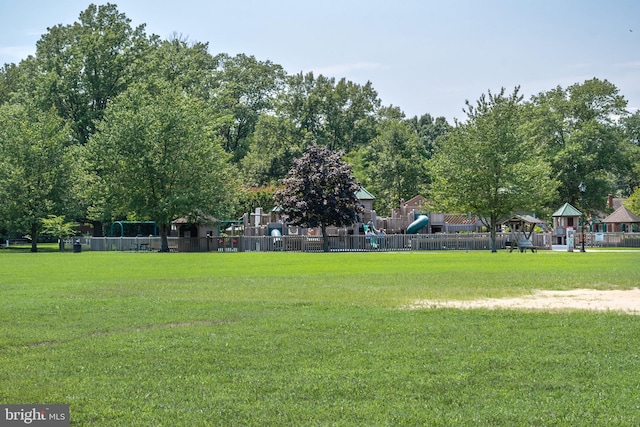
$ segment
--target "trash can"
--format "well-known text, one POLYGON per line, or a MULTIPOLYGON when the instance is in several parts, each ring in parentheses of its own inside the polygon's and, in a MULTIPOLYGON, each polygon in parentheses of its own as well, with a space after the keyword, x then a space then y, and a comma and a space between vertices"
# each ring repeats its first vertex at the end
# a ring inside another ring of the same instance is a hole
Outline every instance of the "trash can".
POLYGON ((73 253, 79 253, 82 251, 82 247, 80 241, 81 240, 75 240, 73 244, 73 253))

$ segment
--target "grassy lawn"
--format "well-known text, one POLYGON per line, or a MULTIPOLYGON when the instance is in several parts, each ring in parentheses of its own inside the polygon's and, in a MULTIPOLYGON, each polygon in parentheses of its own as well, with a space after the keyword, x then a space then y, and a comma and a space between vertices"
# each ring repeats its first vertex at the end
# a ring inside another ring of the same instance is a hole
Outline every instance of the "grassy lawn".
POLYGON ((459 299, 522 295, 537 289, 629 289, 640 285, 640 253, 628 251, 587 253, 541 252, 535 254, 468 252, 298 254, 294 253, 182 254, 132 253, 25 253, 0 251, 0 403, 70 403, 72 425, 131 426, 284 425, 575 425, 640 425, 640 317, 613 313, 569 312, 558 313, 441 309, 408 311, 401 308, 417 299, 459 299))

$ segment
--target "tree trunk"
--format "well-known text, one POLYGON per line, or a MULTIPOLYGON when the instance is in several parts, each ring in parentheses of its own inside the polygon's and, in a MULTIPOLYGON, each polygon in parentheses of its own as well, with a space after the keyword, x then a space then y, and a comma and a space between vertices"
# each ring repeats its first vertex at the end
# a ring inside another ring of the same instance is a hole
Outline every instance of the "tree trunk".
POLYGON ((321 229, 323 240, 323 251, 325 252, 329 252, 329 241, 325 224, 321 224, 321 229))
POLYGON ((37 226, 33 224, 31 231, 31 239, 32 237, 31 246, 31 250, 29 250, 33 253, 38 252, 37 243, 37 236, 38 238, 37 230, 37 226))
POLYGON ((496 224, 497 220, 492 215, 490 219, 490 225, 489 223, 490 230, 491 250, 492 253, 497 253, 496 238, 496 224))
POLYGON ((60 236, 58 241, 59 245, 59 250, 60 252, 64 252, 65 248, 64 237, 60 236))
POLYGON ((103 229, 103 225, 101 221, 92 221, 93 231, 93 236, 96 237, 104 237, 103 229))
POLYGON ((161 243, 161 247, 160 252, 169 252, 168 239, 168 231, 169 227, 165 224, 161 224, 160 227, 161 243))

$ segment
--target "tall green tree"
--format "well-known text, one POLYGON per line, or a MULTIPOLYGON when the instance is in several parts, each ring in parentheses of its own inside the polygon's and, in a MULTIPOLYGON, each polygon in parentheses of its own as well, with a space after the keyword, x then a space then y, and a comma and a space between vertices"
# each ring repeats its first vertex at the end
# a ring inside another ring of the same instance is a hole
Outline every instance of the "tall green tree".
MULTIPOLYGON (((312 143, 305 138, 298 140, 299 134, 294 122, 287 118, 265 114, 259 117, 248 154, 240 162, 243 180, 247 185, 256 186, 274 185, 287 174, 292 165, 295 158, 300 156, 306 146, 312 143)), ((307 133, 308 138, 313 136, 307 133)))
POLYGON ((614 84, 607 81, 593 78, 580 84, 574 84, 565 89, 558 87, 533 97, 527 109, 526 134, 545 150, 545 155, 550 162, 555 175, 560 183, 558 190, 558 196, 553 202, 558 206, 563 202, 579 203, 581 196, 577 186, 583 181, 587 186, 588 190, 585 196, 586 209, 603 209, 606 201, 607 194, 616 192, 616 184, 621 177, 629 174, 631 166, 626 155, 628 144, 624 139, 624 131, 615 118, 626 115, 626 101, 614 84))
POLYGON ((300 73, 288 77, 287 86, 280 100, 278 113, 292 120, 302 134, 311 133, 315 142, 320 145, 324 145, 333 150, 341 150, 348 152, 368 143, 375 135, 375 114, 380 105, 380 101, 377 93, 369 81, 364 85, 358 85, 343 78, 338 81, 322 75, 315 77, 313 73, 304 74, 300 73))
POLYGON ((323 248, 325 252, 329 252, 329 244, 327 230, 327 226, 350 226, 358 221, 358 214, 361 210, 361 205, 355 194, 361 188, 353 176, 351 170, 351 166, 342 160, 342 153, 333 151, 324 146, 312 145, 294 163, 286 178, 281 181, 282 187, 275 194, 276 204, 292 224, 304 227, 321 227, 323 239, 323 248))
POLYGON ((8 102, 11 100, 14 93, 18 88, 19 72, 18 66, 14 64, 5 64, 0 70, 0 105, 8 102))
POLYGON ((159 80, 153 80, 145 84, 134 85, 115 100, 106 110, 104 119, 99 126, 100 132, 93 137, 87 146, 90 158, 97 159, 88 165, 99 172, 101 177, 100 193, 105 195, 104 206, 113 215, 129 215, 140 219, 156 221, 160 229, 163 251, 168 251, 168 234, 171 222, 181 217, 196 220, 205 218, 225 216, 231 211, 233 186, 235 182, 228 164, 228 159, 215 136, 202 100, 185 94, 181 87, 159 80))
POLYGON ((425 192, 428 184, 427 152, 417 132, 412 128, 411 124, 403 119, 403 115, 399 111, 395 113, 387 112, 380 120, 377 131, 377 135, 367 147, 362 149, 361 159, 366 163, 365 172, 365 177, 361 182, 376 195, 376 211, 383 215, 390 215, 392 210, 400 205, 400 200, 407 200, 414 196, 425 192))
POLYGON ((124 91, 135 78, 133 68, 140 62, 150 44, 144 30, 144 24, 133 29, 130 19, 118 11, 116 5, 108 3, 100 6, 92 4, 80 14, 78 21, 70 25, 59 25, 49 28, 37 43, 35 56, 38 69, 37 80, 34 80, 34 91, 32 98, 39 99, 43 108, 55 107, 61 117, 68 121, 75 141, 84 145, 95 132, 97 124, 101 119, 108 102, 124 91))
POLYGON ((517 87, 511 94, 506 94, 504 87, 498 94, 481 95, 475 106, 467 101, 467 121, 458 124, 439 144, 432 160, 433 176, 430 196, 448 211, 477 214, 490 229, 492 252, 496 252, 496 229, 499 221, 518 211, 536 212, 554 197, 557 183, 551 179, 551 168, 535 143, 523 133, 522 98, 517 87))
POLYGON ((32 240, 31 252, 38 252, 37 241, 42 231, 43 224, 42 219, 52 215, 63 215, 71 201, 71 189, 73 177, 72 160, 68 152, 69 133, 63 122, 54 111, 40 111, 35 108, 19 104, 5 104, 0 107, 0 218, 7 230, 29 234, 32 240))
POLYGON ((313 144, 325 146, 332 150, 353 151, 365 146, 376 136, 376 112, 380 104, 377 94, 370 83, 361 86, 343 79, 336 83, 335 79, 322 76, 315 77, 312 73, 300 74, 287 77, 286 85, 277 98, 273 114, 264 114, 259 117, 247 157, 241 162, 243 174, 250 182, 258 184, 272 183, 282 178, 291 165, 292 159, 313 144))
POLYGON ((450 132, 451 128, 445 117, 440 117, 434 118, 429 114, 425 114, 419 117, 415 116, 407 120, 407 121, 417 134, 422 142, 427 158, 431 158, 437 140, 450 132))
POLYGON ((207 43, 189 41, 187 37, 174 34, 168 40, 160 40, 153 36, 149 41, 149 48, 145 50, 143 60, 136 63, 132 70, 133 76, 138 82, 144 82, 150 79, 161 79, 181 88, 190 95, 205 100, 209 100, 217 86, 214 75, 218 66, 218 60, 208 52, 209 47, 207 43))
POLYGON ((622 145, 626 152, 623 156, 628 163, 630 172, 626 175, 621 175, 622 177, 619 186, 623 190, 622 195, 632 193, 640 186, 640 111, 637 111, 632 114, 622 119, 621 122, 624 134, 624 141, 622 145))
POLYGON ((212 99, 212 107, 217 118, 217 127, 223 142, 223 148, 232 155, 232 159, 236 164, 247 154, 259 117, 274 111, 274 102, 277 94, 283 90, 286 74, 280 65, 275 64, 270 61, 258 61, 255 57, 242 54, 232 57, 226 54, 216 56, 218 67, 214 75, 216 86, 215 95, 212 99))

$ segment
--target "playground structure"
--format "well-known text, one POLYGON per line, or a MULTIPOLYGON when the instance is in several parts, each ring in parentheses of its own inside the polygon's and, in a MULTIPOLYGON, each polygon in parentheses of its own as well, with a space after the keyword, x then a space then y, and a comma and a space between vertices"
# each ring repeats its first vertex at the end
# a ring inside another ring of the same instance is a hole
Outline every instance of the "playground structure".
MULTIPOLYGON (((430 211, 427 199, 419 195, 407 201, 402 201, 389 217, 379 217, 372 208, 375 197, 363 189, 357 194, 364 209, 357 222, 347 227, 327 227, 327 237, 330 251, 348 251, 463 250, 488 249, 493 247, 491 235, 480 219, 470 214, 449 214, 430 211)), ((278 208, 267 210, 256 208, 254 212, 245 213, 241 219, 221 220, 210 218, 195 220, 180 218, 172 223, 168 239, 170 250, 181 252, 237 251, 291 251, 318 252, 323 250, 323 237, 319 228, 306 228, 290 224, 278 208)), ((541 249, 558 249, 558 223, 554 220, 554 228, 549 230, 545 222, 532 216, 519 214, 501 221, 495 232, 495 247, 523 252, 541 249)), ((93 250, 154 251, 161 247, 153 222, 135 222, 117 221, 112 224, 107 237, 86 235, 82 237, 74 236, 74 243, 79 240, 83 248, 93 250), (154 227, 150 230, 140 231, 145 227, 154 227)), ((591 230, 584 234, 588 246, 640 247, 640 233, 630 232, 602 232, 591 230)), ((630 228, 640 223, 633 218, 623 217, 624 222, 632 222, 630 228)), ((618 209, 610 217, 620 216, 618 209)))
MULTIPOLYGON (((349 227, 327 227, 327 234, 331 237, 360 236, 371 237, 378 236, 471 232, 478 232, 482 230, 477 218, 470 215, 457 215, 431 212, 427 211, 426 199, 422 196, 418 195, 406 202, 402 201, 399 207, 393 210, 391 217, 379 217, 372 208, 373 196, 365 190, 358 193, 364 210, 357 223, 349 227)), ((270 211, 265 211, 261 208, 257 208, 254 212, 245 214, 242 219, 243 229, 243 235, 251 237, 268 236, 278 238, 293 236, 321 237, 319 228, 309 229, 288 224, 283 216, 277 208, 270 211)))
MULTIPOLYGON (((433 212, 426 209, 422 196, 418 196, 404 203, 387 218, 377 217, 374 210, 366 209, 357 223, 349 227, 328 227, 329 250, 333 252, 346 251, 410 251, 433 250, 486 250, 492 247, 490 232, 482 228, 477 218, 470 215, 456 215, 433 212)), ((239 220, 228 220, 197 224, 197 231, 184 220, 172 225, 172 233, 169 237, 169 247, 178 252, 233 252, 278 251, 323 252, 323 240, 319 229, 308 229, 288 224, 278 208, 268 211, 258 208, 253 212, 247 213, 239 220)), ((510 251, 514 249, 521 252, 555 248, 555 234, 548 230, 545 221, 526 215, 515 215, 501 222, 495 236, 496 247, 510 251)), ((147 235, 132 237, 80 237, 83 250, 153 251, 160 247, 160 237, 147 235)), ((640 233, 588 232, 586 238, 588 243, 604 247, 640 247, 640 233)))

